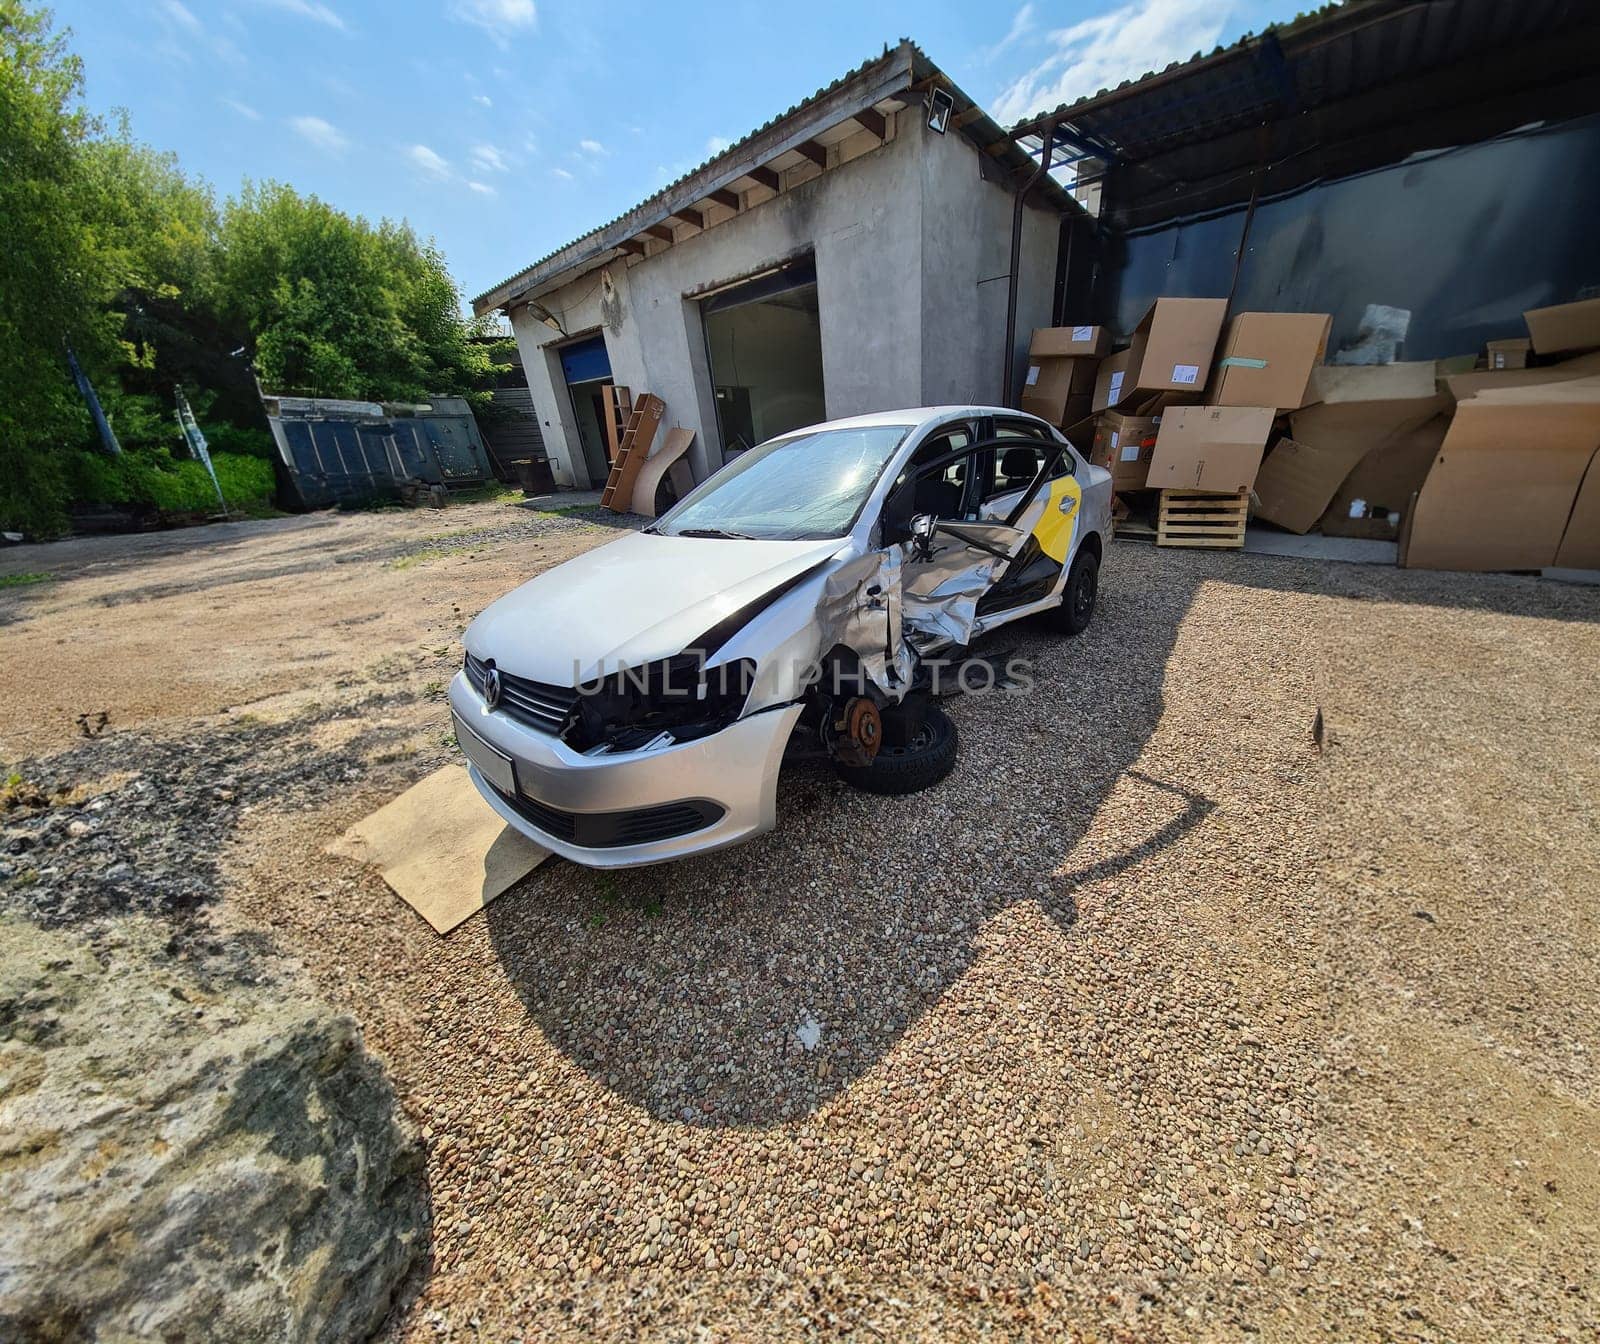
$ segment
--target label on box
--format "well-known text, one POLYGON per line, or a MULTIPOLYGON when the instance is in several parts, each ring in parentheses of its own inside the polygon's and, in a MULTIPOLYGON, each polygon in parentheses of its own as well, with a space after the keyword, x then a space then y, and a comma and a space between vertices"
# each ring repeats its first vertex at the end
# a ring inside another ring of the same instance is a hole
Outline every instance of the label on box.
POLYGON ((1111 431, 1110 436, 1110 447, 1115 450, 1119 444, 1119 435, 1118 431, 1111 431))
POLYGON ((1109 384, 1109 402, 1113 404, 1120 400, 1121 389, 1124 379, 1124 371, 1118 371, 1112 373, 1109 384))
POLYGON ((1140 445, 1136 444, 1130 444, 1123 448, 1120 455, 1120 460, 1124 462, 1135 462, 1139 460, 1140 452, 1140 445))
POLYGON ((1077 326, 1072 328, 1072 338, 1073 342, 1085 342, 1093 340, 1093 326, 1077 326))
POLYGON ((1199 366, 1184 364, 1174 364, 1169 382, 1194 385, 1198 381, 1199 366))
POLYGON ((1040 367, 1037 365, 1030 365, 1026 380, 1026 385, 1031 386, 1036 385, 1040 374, 1040 367))

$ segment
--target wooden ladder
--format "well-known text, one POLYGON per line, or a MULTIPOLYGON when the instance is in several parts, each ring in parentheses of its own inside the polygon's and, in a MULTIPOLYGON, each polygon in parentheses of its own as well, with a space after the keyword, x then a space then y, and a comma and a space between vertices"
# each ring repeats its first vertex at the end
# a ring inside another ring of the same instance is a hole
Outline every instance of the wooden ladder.
POLYGON ((618 453, 627 422, 632 412, 632 399, 629 387, 618 385, 604 385, 601 391, 603 407, 606 415, 604 430, 606 441, 606 458, 608 465, 614 462, 618 453))
POLYGON ((634 483, 638 473, 648 456, 665 409, 662 399, 646 392, 634 403, 623 428, 619 444, 601 500, 601 505, 620 513, 630 511, 634 483))

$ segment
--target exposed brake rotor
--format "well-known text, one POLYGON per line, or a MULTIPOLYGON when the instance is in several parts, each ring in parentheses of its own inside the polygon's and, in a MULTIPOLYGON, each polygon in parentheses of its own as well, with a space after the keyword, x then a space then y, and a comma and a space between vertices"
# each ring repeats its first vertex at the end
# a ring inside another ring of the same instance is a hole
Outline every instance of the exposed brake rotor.
POLYGON ((839 717, 833 722, 834 736, 832 745, 835 758, 846 765, 863 766, 871 763, 883 742, 883 722, 877 703, 866 697, 853 697, 843 704, 839 717))

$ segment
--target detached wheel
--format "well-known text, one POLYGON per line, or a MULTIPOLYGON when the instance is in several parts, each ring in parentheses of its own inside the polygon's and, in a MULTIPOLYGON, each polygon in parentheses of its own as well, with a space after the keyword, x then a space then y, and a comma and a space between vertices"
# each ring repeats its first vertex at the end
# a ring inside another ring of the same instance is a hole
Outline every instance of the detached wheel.
POLYGON ((1071 566, 1065 586, 1061 605, 1053 615, 1055 626, 1069 636, 1079 635, 1089 625, 1094 612, 1097 594, 1099 560, 1091 551, 1081 550, 1071 566))
POLYGON ((930 705, 922 711, 920 723, 897 745, 887 738, 872 761, 864 767, 834 763, 839 777, 855 788, 881 795, 906 795, 926 789, 946 777, 954 767, 958 746, 956 726, 939 707, 930 705))

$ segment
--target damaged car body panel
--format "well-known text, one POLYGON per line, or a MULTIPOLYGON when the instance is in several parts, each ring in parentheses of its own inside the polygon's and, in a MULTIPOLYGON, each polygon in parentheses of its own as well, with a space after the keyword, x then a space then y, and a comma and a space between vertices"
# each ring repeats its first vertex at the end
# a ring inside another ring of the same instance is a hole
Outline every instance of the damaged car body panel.
POLYGON ((1110 528, 1111 481, 1042 421, 1000 408, 952 407, 865 416, 794 432, 743 454, 646 529, 556 567, 489 606, 466 631, 466 663, 449 688, 452 713, 474 782, 499 815, 543 846, 601 868, 656 862, 740 842, 774 826, 777 776, 786 752, 831 755, 838 765, 869 766, 883 741, 916 745, 930 657, 964 649, 983 632, 1032 612, 1059 608, 1079 554, 1088 550, 1096 567, 1110 528))

